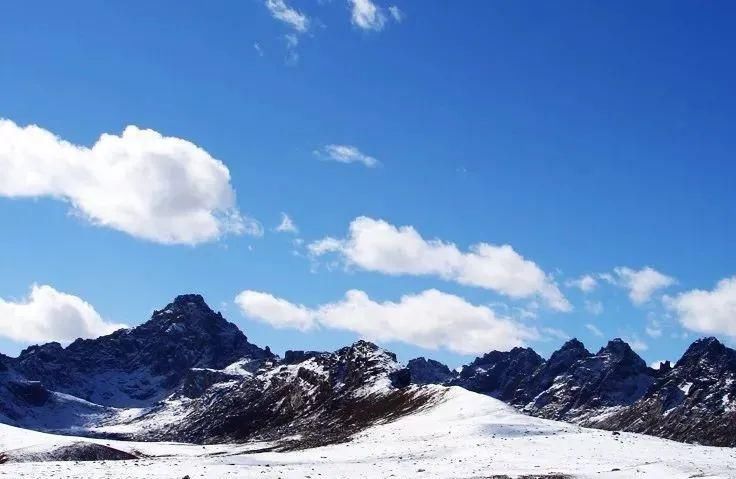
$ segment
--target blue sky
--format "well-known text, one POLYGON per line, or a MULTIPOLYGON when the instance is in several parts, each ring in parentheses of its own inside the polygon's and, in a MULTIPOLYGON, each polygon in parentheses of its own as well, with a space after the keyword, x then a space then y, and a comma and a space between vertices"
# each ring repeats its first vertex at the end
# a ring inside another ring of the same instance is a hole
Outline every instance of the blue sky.
POLYGON ((178 293, 200 292, 255 342, 275 349, 334 349, 365 335, 407 358, 425 354, 458 366, 487 346, 525 343, 546 355, 573 335, 595 350, 613 336, 630 340, 648 362, 677 358, 691 340, 710 333, 729 343, 736 334, 735 181, 736 121, 733 7, 725 2, 702 4, 691 2, 561 2, 379 2, 250 0, 241 2, 40 2, 32 6, 11 1, 0 16, 0 118, 7 118, 0 168, 15 172, 0 180, 0 320, 19 331, 0 337, 0 351, 15 354, 27 344, 76 331, 100 331, 100 324, 138 324, 178 293), (143 151, 137 159, 168 174, 100 180, 109 169, 102 166, 75 176, 74 161, 105 163, 105 149, 90 150, 103 133, 120 136, 128 124, 185 140, 187 146, 168 155, 143 151), (149 214, 159 194, 215 212, 215 232, 149 214), (219 196, 180 194, 190 183, 173 183, 180 166, 195 157, 194 144, 230 174, 201 182, 192 169, 188 179, 219 196), (33 124, 81 148, 61 154, 22 133, 33 124), (480 243, 510 246, 515 256, 499 267, 497 256, 474 258, 471 247, 480 243), (348 228, 363 216, 368 220, 370 242, 351 237, 348 228), (555 287, 571 308, 554 307, 540 291, 555 287), (328 253, 318 254, 309 246, 329 236, 337 241, 328 253), (277 232, 282 212, 290 216, 298 232, 277 232), (572 283, 589 274, 598 286, 584 293, 572 283), (244 307, 234 301, 242 291, 263 292, 244 307), (240 215, 239 227, 224 221, 225 208, 240 215), (46 295, 29 296, 33 284, 51 286, 46 295), (344 299, 348 290, 361 290, 370 300, 344 299), (632 302, 634 279, 647 295, 632 302), (28 178, 48 176, 39 190, 28 178), (90 303, 90 310, 58 292, 90 303), (337 152, 330 144, 355 148, 337 152), (142 194, 152 203, 136 204, 142 194), (436 289, 443 296, 420 295, 436 289))

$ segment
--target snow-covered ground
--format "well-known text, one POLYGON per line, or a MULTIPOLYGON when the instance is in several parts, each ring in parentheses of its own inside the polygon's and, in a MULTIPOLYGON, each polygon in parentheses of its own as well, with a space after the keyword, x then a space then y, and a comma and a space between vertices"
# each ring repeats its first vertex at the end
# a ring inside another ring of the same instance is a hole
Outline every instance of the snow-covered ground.
POLYGON ((199 446, 167 443, 148 443, 93 440, 51 435, 0 425, 0 451, 10 451, 9 455, 22 458, 25 451, 32 451, 35 458, 45 450, 80 441, 90 441, 147 458, 129 461, 8 463, 0 465, 0 478, 181 478, 187 475, 192 478, 227 478, 248 477, 269 479, 322 478, 479 478, 502 474, 513 477, 529 474, 538 475, 556 473, 593 478, 736 478, 736 450, 688 445, 646 436, 625 433, 617 434, 524 416, 499 401, 458 388, 449 388, 440 404, 393 422, 373 427, 355 436, 352 442, 295 452, 251 452, 269 446, 265 444, 199 446))

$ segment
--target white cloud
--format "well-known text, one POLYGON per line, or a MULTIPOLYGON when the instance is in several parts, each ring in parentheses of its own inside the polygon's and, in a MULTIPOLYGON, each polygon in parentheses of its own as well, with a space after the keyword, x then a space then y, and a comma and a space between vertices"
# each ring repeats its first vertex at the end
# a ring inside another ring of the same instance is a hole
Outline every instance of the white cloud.
POLYGON ((599 301, 585 301, 585 310, 595 316, 602 314, 604 309, 603 304, 599 301))
POLYGON ((635 336, 626 340, 626 341, 633 350, 639 353, 646 351, 649 349, 647 344, 635 336))
POLYGON ((357 290, 349 290, 341 301, 325 304, 313 309, 277 298, 267 293, 252 291, 242 291, 235 300, 245 316, 280 327, 290 327, 302 330, 319 327, 343 330, 354 332, 367 339, 377 341, 399 341, 431 349, 444 348, 463 354, 480 353, 495 349, 506 350, 538 338, 538 332, 508 318, 499 316, 487 306, 474 305, 457 296, 430 289, 415 295, 405 295, 397 302, 378 302, 371 300, 365 292, 357 290))
POLYGON ((265 4, 271 14, 274 18, 285 23, 298 32, 303 33, 308 30, 310 22, 308 17, 300 12, 288 6, 284 0, 266 0, 265 4))
POLYGON ((285 300, 277 298, 270 294, 256 291, 247 290, 242 292, 235 298, 235 302, 244 314, 254 319, 266 322, 277 328, 282 329, 288 328, 297 329, 304 331, 315 327, 315 317, 314 312, 303 306, 299 305, 295 305, 285 300))
POLYGON ((680 323, 687 329, 701 333, 712 334, 725 334, 736 338, 736 276, 720 280, 713 290, 690 290, 671 298, 665 298, 665 305, 670 309, 676 312, 680 323))
POLYGON ((570 287, 574 287, 579 289, 584 292, 591 292, 597 287, 598 283, 596 279, 591 275, 586 274, 579 278, 567 281, 566 285, 570 287))
POLYGON ((614 275, 601 275, 601 278, 611 283, 625 288, 629 290, 629 297, 635 305, 640 305, 648 302, 653 294, 660 290, 675 284, 675 279, 659 272, 650 267, 645 267, 639 270, 634 270, 627 267, 618 267, 614 269, 614 275))
POLYGON ((602 337, 605 335, 604 334, 599 328, 592 324, 588 323, 584 325, 586 329, 587 329, 593 334, 598 337, 602 337))
POLYGON ((533 262, 522 257, 509 244, 500 246, 484 243, 473 245, 467 253, 460 250, 455 244, 444 242, 438 239, 426 240, 411 226, 396 227, 385 221, 364 217, 359 217, 351 222, 347 239, 325 238, 307 245, 312 256, 320 256, 332 252, 340 254, 347 265, 391 275, 429 275, 466 285, 489 289, 513 298, 541 297, 551 308, 562 311, 569 311, 572 307, 559 289, 553 279, 533 262))
POLYGON ((298 228, 289 215, 283 212, 281 214, 281 221, 279 225, 274 229, 278 232, 291 233, 298 233, 298 228))
POLYGON ((379 166, 380 162, 375 158, 361 152, 357 147, 349 145, 343 145, 332 144, 324 146, 321 150, 315 150, 314 154, 321 158, 332 161, 349 164, 352 163, 360 163, 367 167, 372 168, 379 166))
POLYGON ((354 25, 364 30, 380 31, 384 28, 387 19, 383 9, 375 4, 370 0, 347 0, 352 5, 351 20, 354 25))
POLYGON ((13 198, 30 197, 50 197, 69 202, 76 213, 97 225, 119 230, 136 237, 164 244, 195 244, 216 239, 228 233, 261 235, 262 231, 258 222, 241 216, 235 205, 235 193, 230 183, 228 167, 191 142, 173 137, 165 137, 155 131, 128 125, 121 135, 103 134, 91 148, 72 144, 35 125, 21 127, 9 120, 0 120, 0 195, 13 198))
POLYGON ((398 23, 399 23, 403 20, 405 16, 403 12, 395 5, 393 5, 388 7, 389 12, 394 20, 398 23))
POLYGON ((262 57, 264 56, 264 52, 261 46, 258 42, 255 42, 253 45, 254 49, 258 55, 262 57))
POLYGON ((43 342, 52 341, 67 342, 79 338, 91 338, 110 333, 127 326, 106 322, 91 305, 78 297, 60 292, 47 285, 33 285, 28 298, 18 301, 13 301, 0 298, 0 336, 19 342, 43 342))

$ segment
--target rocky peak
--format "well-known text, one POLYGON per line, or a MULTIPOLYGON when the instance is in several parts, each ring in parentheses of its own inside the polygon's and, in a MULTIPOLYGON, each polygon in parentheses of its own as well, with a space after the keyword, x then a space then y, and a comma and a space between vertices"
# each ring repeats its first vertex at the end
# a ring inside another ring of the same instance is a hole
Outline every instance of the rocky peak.
POLYGON ((303 362, 313 358, 325 357, 331 353, 316 351, 290 350, 285 351, 284 359, 281 362, 284 364, 295 364, 303 362))
POLYGON ((670 361, 666 360, 662 362, 658 366, 657 371, 658 375, 664 375, 668 373, 672 370, 672 365, 670 361))
POLYGON ((637 369, 646 369, 646 364, 642 358, 630 347, 628 343, 619 338, 616 338, 608 342, 606 346, 600 349, 596 356, 603 359, 607 363, 625 364, 637 369))
POLYGON ((563 346, 552 354, 548 362, 556 364, 561 362, 570 363, 578 359, 590 356, 592 354, 585 348, 584 344, 575 338, 574 338, 563 344, 563 346))
POLYGON ((29 358, 33 356, 39 359, 49 359, 63 352, 63 348, 59 342, 50 342, 40 345, 33 345, 23 349, 19 355, 19 358, 29 358))
POLYGON ((709 337, 696 340, 691 345, 676 364, 675 368, 691 365, 700 362, 709 362, 709 363, 732 360, 735 355, 733 350, 724 345, 714 337, 709 337))
POLYGON ((406 364, 413 384, 445 384, 451 381, 457 377, 457 373, 451 370, 444 364, 432 359, 427 359, 420 357, 411 360, 406 364))
POLYGON ((459 377, 452 383, 473 391, 484 393, 503 400, 511 400, 522 382, 536 371, 538 367, 544 363, 543 358, 530 348, 516 347, 507 352, 493 351, 477 358, 468 365, 462 367, 459 377))
POLYGON ((177 297, 163 309, 154 312, 150 320, 132 329, 122 330, 94 339, 79 339, 63 349, 57 342, 27 348, 12 365, 28 379, 40 381, 50 389, 74 395, 83 399, 107 406, 146 406, 166 396, 180 384, 189 369, 194 367, 221 369, 243 358, 259 361, 275 359, 269 348, 263 349, 250 343, 241 331, 208 306, 200 294, 188 294, 177 297))

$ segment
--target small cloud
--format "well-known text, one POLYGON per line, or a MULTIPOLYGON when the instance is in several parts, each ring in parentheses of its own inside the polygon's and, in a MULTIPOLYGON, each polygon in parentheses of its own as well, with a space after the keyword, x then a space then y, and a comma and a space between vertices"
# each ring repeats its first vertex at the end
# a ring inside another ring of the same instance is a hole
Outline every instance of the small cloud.
POLYGON ((253 45, 254 49, 259 56, 262 57, 264 56, 264 52, 261 46, 258 42, 255 42, 253 45))
POLYGON ((604 334, 599 328, 594 325, 590 323, 588 323, 584 325, 586 329, 587 329, 593 334, 598 337, 602 337, 605 335, 604 334))
POLYGON ((666 288, 676 283, 675 279, 651 268, 647 266, 639 270, 635 270, 627 267, 618 267, 614 269, 614 276, 605 279, 614 284, 629 290, 629 297, 634 305, 641 305, 649 301, 652 295, 659 290, 666 288))
POLYGON ((354 163, 359 163, 369 168, 374 168, 380 165, 380 163, 377 159, 362 152, 355 146, 349 145, 330 144, 323 147, 322 149, 313 151, 315 155, 323 159, 347 164, 354 163))
POLYGON ((276 19, 285 23, 298 32, 303 33, 308 30, 310 22, 308 17, 300 12, 288 6, 284 0, 266 0, 265 4, 272 16, 276 19))
POLYGON ((354 25, 363 30, 381 31, 384 27, 387 19, 383 9, 375 4, 370 0, 348 0, 352 7, 351 16, 351 20, 354 25))
POLYGON ((633 350, 637 352, 643 352, 649 349, 647 344, 636 336, 634 336, 629 339, 625 340, 633 350))
POLYGON ((576 279, 570 280, 565 283, 569 287, 574 287, 579 289, 583 292, 587 293, 593 291, 597 287, 598 283, 596 279, 592 275, 586 274, 576 279))
POLYGON ((394 20, 398 23, 402 22, 405 17, 405 15, 397 6, 393 5, 388 8, 390 14, 394 20))
POLYGON ((276 232, 291 233, 295 234, 299 232, 298 228, 289 215, 283 212, 281 214, 281 221, 279 225, 275 229, 276 232))

